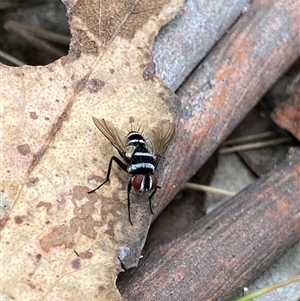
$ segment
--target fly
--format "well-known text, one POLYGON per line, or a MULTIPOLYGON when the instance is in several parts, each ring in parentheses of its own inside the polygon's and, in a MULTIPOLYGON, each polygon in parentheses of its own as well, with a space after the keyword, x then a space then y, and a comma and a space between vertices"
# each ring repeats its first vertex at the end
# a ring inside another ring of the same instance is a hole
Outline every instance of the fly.
POLYGON ((173 137, 175 132, 175 128, 174 124, 167 120, 161 121, 160 126, 148 132, 149 138, 145 139, 144 135, 138 131, 130 131, 127 136, 120 131, 111 123, 103 119, 93 118, 94 123, 101 132, 117 150, 123 161, 113 155, 110 160, 105 181, 87 193, 93 193, 109 181, 113 161, 123 170, 132 176, 127 187, 128 211, 129 220, 132 226, 133 225, 130 212, 130 194, 132 187, 142 193, 153 190, 149 197, 149 205, 151 213, 153 213, 151 200, 160 186, 157 185, 157 179, 155 172, 160 159, 166 150, 173 137))

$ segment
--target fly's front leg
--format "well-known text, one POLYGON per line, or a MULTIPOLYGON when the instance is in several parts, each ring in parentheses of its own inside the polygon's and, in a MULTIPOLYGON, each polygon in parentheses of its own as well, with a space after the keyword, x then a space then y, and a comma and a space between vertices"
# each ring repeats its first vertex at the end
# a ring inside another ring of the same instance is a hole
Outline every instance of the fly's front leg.
POLYGON ((130 180, 127 187, 128 204, 128 214, 129 220, 131 225, 133 226, 132 220, 131 220, 130 205, 130 192, 132 187, 132 183, 130 180))
POLYGON ((89 194, 94 192, 104 185, 104 184, 108 182, 109 180, 110 175, 113 161, 115 161, 121 169, 122 169, 127 172, 127 169, 125 164, 118 158, 114 156, 110 159, 108 170, 107 173, 106 180, 103 182, 98 186, 94 189, 88 192, 89 194))
POLYGON ((160 189, 161 187, 162 186, 157 186, 154 190, 149 197, 149 205, 150 211, 153 215, 154 213, 152 207, 152 199, 157 191, 157 189, 160 189))

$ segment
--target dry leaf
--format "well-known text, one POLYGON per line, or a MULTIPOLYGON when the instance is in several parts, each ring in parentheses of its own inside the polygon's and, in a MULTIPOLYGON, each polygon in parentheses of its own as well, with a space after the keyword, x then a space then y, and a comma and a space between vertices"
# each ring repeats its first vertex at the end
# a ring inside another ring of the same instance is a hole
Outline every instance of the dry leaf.
POLYGON ((294 90, 284 96, 282 100, 275 108, 271 115, 272 120, 279 126, 284 129, 285 129, 291 133, 300 141, 300 86, 298 82, 298 87, 294 90))
MULTIPOLYGON (((152 58, 152 46, 154 38, 161 26, 173 18, 183 5, 181 0, 142 2, 122 1, 66 1, 72 37, 69 55, 47 66, 14 68, 1 65, 1 89, 3 134, 2 143, 2 185, 1 224, 2 300, 121 300, 114 281, 121 270, 120 259, 127 268, 137 263, 151 219, 146 196, 135 193, 132 202, 132 214, 133 226, 128 222, 126 186, 130 177, 114 165, 111 180, 96 193, 86 194, 105 178, 109 160, 114 153, 111 145, 92 123, 92 116, 107 119, 120 128, 130 128, 130 121, 136 125, 142 122, 154 128, 160 119, 168 119, 174 122, 179 106, 174 96, 156 75, 152 58)), ((159 180, 162 184, 166 180, 161 173, 159 180)))

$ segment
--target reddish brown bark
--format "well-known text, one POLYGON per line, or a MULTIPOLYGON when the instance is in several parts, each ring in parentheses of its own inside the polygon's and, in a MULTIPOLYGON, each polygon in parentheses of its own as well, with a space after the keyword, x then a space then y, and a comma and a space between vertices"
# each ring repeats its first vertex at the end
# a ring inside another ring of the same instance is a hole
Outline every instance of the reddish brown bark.
MULTIPOLYGON (((170 243, 152 251, 133 275, 120 283, 120 291, 126 300, 230 300, 238 290, 253 280, 267 267, 291 246, 300 239, 300 210, 299 197, 300 155, 298 151, 281 168, 262 178, 227 203, 199 221, 187 234, 170 243)), ((188 179, 199 169, 212 153, 258 101, 262 96, 300 55, 300 11, 295 1, 276 1, 256 0, 182 86, 178 91, 178 95, 183 105, 175 142, 166 155, 166 160, 169 164, 165 168, 168 179, 159 193, 156 215, 164 208, 188 179)))
POLYGON ((199 169, 212 153, 260 99, 263 95, 296 59, 300 53, 300 11, 296 2, 292 0, 287 1, 279 0, 275 1, 257 0, 249 8, 228 33, 216 46, 210 54, 194 72, 178 91, 178 95, 182 103, 182 109, 179 126, 175 142, 166 155, 169 164, 165 168, 165 172, 168 176, 168 181, 163 181, 163 187, 158 196, 158 203, 157 214, 162 210, 180 189, 185 182, 199 169))
POLYGON ((288 159, 277 169, 268 175, 261 178, 227 202, 203 218, 192 227, 189 232, 170 243, 161 246, 155 249, 142 261, 140 266, 134 274, 120 283, 119 288, 124 300, 218 300, 223 301, 230 300, 246 285, 255 279, 267 266, 281 255, 300 239, 300 187, 299 183, 300 173, 300 150, 293 149, 290 153, 288 159))

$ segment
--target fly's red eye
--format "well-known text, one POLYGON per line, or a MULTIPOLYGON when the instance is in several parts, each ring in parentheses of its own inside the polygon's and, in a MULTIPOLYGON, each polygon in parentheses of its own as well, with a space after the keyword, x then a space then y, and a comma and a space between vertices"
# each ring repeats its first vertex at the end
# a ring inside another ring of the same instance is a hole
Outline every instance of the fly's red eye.
POLYGON ((152 187, 151 185, 150 189, 155 189, 157 186, 157 179, 155 175, 151 175, 150 177, 152 181, 152 187))
POLYGON ((137 175, 133 177, 132 180, 132 185, 135 189, 139 191, 140 189, 141 191, 143 180, 144 180, 144 176, 142 175, 137 175))

